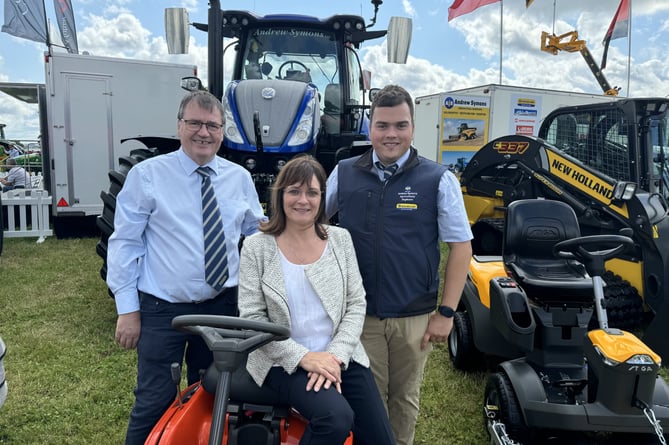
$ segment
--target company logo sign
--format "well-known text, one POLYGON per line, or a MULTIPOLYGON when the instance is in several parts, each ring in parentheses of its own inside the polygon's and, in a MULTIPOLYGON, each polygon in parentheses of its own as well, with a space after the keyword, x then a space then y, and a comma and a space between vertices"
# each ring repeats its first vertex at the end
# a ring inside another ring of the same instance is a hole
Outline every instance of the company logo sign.
POLYGON ((522 155, 529 147, 529 142, 523 141, 498 141, 492 146, 496 151, 501 154, 517 154, 522 155))

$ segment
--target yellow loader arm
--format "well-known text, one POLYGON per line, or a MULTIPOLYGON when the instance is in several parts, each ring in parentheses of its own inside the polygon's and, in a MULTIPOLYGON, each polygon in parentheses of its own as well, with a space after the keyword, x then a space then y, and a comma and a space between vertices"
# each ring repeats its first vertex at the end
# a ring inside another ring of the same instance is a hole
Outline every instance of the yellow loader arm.
POLYGON ((546 31, 542 32, 541 50, 552 54, 557 55, 559 51, 574 52, 580 52, 588 65, 591 71, 597 80, 605 95, 617 96, 620 89, 619 87, 611 87, 600 68, 592 56, 584 40, 578 38, 578 31, 571 31, 560 35, 550 34, 546 31))

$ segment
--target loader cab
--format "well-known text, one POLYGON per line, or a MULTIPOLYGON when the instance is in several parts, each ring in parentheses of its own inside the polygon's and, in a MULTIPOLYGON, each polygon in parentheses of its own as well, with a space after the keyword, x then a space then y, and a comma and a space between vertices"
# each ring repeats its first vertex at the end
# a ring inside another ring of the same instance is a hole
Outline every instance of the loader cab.
POLYGON ((650 127, 649 135, 651 151, 652 175, 651 180, 655 182, 657 188, 663 190, 665 198, 669 199, 669 118, 665 116, 659 119, 651 119, 649 127, 650 127))
POLYGON ((614 102, 559 108, 547 116, 539 131, 539 137, 554 145, 582 163, 618 181, 628 181, 637 183, 640 189, 653 193, 659 193, 669 200, 669 165, 667 165, 667 152, 669 121, 667 117, 668 99, 621 99, 614 102))

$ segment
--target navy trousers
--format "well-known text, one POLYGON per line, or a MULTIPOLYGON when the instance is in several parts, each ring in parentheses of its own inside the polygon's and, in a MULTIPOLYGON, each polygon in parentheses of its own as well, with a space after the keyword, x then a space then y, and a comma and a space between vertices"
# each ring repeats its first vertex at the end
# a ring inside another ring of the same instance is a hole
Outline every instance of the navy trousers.
POLYGON ((175 362, 181 364, 185 358, 187 369, 187 377, 189 385, 199 380, 199 371, 207 368, 214 358, 201 337, 175 330, 171 325, 172 319, 178 315, 197 314, 207 314, 237 316, 236 288, 231 288, 221 296, 203 303, 170 303, 147 294, 140 294, 141 331, 137 349, 138 360, 137 369, 137 385, 135 391, 135 403, 131 413, 126 438, 126 445, 143 445, 154 426, 176 397, 176 387, 171 378, 171 364, 175 362))
POLYGON ((395 441, 387 414, 370 369, 351 361, 347 370, 342 371, 341 395, 333 385, 327 390, 322 388, 318 392, 306 390, 308 378, 306 370, 299 368, 294 374, 289 374, 279 367, 273 367, 265 380, 265 384, 275 390, 279 395, 281 402, 293 406, 309 423, 299 445, 342 445, 352 430, 355 445, 395 445, 395 441))

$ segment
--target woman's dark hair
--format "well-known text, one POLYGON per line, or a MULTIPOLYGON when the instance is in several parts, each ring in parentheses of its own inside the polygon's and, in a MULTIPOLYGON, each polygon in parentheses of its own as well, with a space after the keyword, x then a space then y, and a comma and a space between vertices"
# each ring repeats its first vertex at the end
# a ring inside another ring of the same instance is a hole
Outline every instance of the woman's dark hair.
POLYGON ((280 171, 272 188, 271 196, 270 209, 271 214, 268 222, 260 223, 260 230, 265 233, 276 235, 282 234, 286 227, 286 215, 283 206, 283 193, 285 188, 292 185, 297 184, 301 186, 305 184, 309 185, 315 176, 317 180, 321 191, 321 199, 315 220, 315 229, 317 236, 321 239, 327 239, 327 233, 323 225, 329 223, 325 213, 325 192, 327 176, 321 164, 312 155, 302 155, 294 158, 287 162, 280 171))

